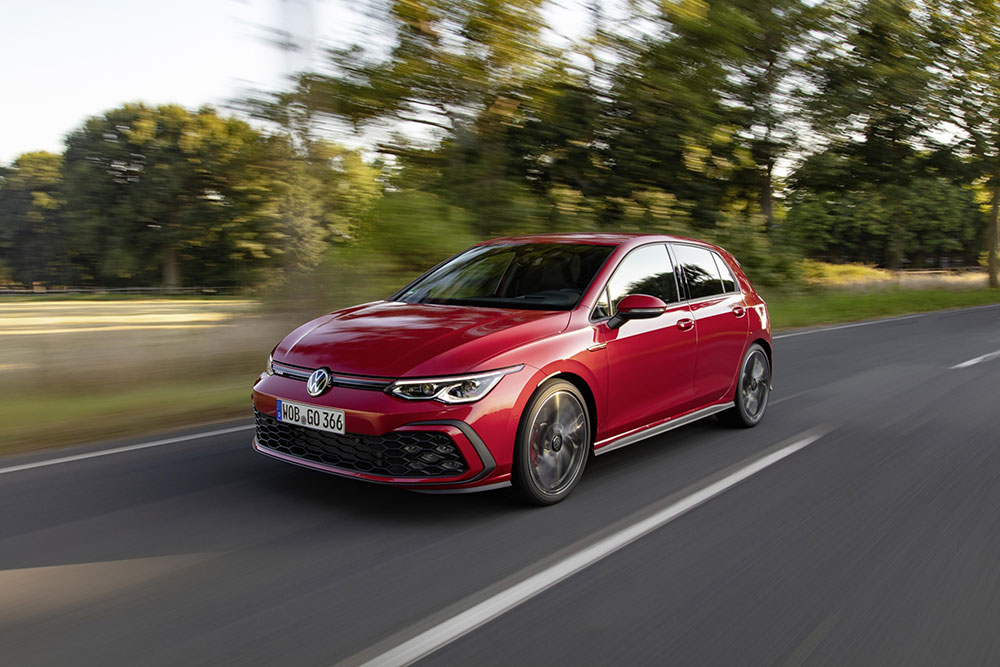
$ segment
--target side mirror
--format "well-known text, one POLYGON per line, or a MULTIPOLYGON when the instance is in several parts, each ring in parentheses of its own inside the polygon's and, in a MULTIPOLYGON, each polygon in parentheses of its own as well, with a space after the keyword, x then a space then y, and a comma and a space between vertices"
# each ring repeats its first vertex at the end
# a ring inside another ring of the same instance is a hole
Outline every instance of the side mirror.
POLYGON ((634 294, 624 297, 618 304, 616 314, 608 320, 607 325, 610 329, 620 328, 626 321, 637 319, 648 319, 657 317, 664 313, 667 307, 666 303, 657 297, 643 294, 634 294))

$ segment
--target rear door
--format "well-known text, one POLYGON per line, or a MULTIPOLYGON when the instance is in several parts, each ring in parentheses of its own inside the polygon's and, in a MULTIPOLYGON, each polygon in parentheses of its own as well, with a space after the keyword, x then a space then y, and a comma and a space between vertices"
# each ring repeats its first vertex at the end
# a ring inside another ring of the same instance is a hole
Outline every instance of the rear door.
POLYGON ((696 356, 696 342, 692 318, 687 305, 680 302, 680 292, 673 266, 665 244, 658 243, 637 247, 622 260, 609 282, 595 311, 602 317, 613 315, 620 300, 630 294, 644 294, 658 297, 668 304, 667 312, 655 318, 628 321, 617 329, 609 329, 605 320, 596 324, 598 339, 607 345, 609 392, 607 417, 608 435, 616 435, 685 411, 691 404, 693 375, 696 356))
POLYGON ((681 274, 697 336, 697 357, 694 370, 693 391, 694 406, 701 407, 716 402, 729 394, 738 369, 748 333, 748 320, 745 299, 729 267, 718 253, 703 247, 680 243, 671 244, 671 249, 681 274))

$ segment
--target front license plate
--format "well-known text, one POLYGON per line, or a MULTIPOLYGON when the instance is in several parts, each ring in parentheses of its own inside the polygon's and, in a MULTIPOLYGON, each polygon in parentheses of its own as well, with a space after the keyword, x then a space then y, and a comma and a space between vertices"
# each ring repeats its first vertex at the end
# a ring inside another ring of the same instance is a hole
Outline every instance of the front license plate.
POLYGON ((276 411, 276 416, 279 421, 298 425, 339 434, 345 434, 345 416, 342 410, 331 409, 281 400, 277 400, 276 411))

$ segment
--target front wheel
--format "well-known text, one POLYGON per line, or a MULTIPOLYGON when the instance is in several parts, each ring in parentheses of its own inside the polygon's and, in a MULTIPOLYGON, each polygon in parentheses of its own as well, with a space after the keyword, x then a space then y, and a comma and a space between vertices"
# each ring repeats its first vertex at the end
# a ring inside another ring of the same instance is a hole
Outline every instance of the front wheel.
POLYGON ((771 379, 770 364, 766 353, 760 344, 755 343, 748 349, 741 366, 735 394, 735 406, 719 414, 718 419, 726 425, 746 428, 753 427, 761 421, 768 403, 771 379))
POLYGON ((552 380, 542 385, 529 402, 521 421, 515 446, 512 480, 516 492, 523 501, 538 505, 553 504, 565 499, 580 480, 592 446, 590 419, 586 402, 578 389, 571 383, 561 380, 552 380))

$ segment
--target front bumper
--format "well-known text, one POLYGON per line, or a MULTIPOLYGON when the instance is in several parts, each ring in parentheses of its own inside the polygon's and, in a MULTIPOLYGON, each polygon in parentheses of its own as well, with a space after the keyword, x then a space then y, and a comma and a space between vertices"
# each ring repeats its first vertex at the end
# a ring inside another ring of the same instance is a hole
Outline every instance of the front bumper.
POLYGON ((381 436, 338 435, 281 422, 270 416, 255 411, 256 432, 253 447, 260 452, 288 462, 334 474, 390 484, 468 484, 484 478, 496 469, 496 463, 486 446, 469 426, 461 422, 422 422, 408 425, 381 436))
POLYGON ((407 401, 381 392, 347 387, 335 387, 316 399, 307 395, 304 382, 279 376, 262 376, 255 385, 252 394, 257 426, 253 447, 258 452, 286 462, 345 477, 385 484, 445 491, 499 485, 509 480, 515 430, 517 425, 514 407, 519 395, 519 384, 506 377, 482 400, 472 404, 445 405, 432 401, 407 401), (346 435, 341 436, 276 421, 275 417, 276 399, 280 399, 344 410, 346 435), (461 469, 448 470, 444 461, 461 461, 461 469), (449 446, 458 452, 435 452, 437 446, 449 446), (420 461, 427 466, 422 472, 419 467, 420 461))

